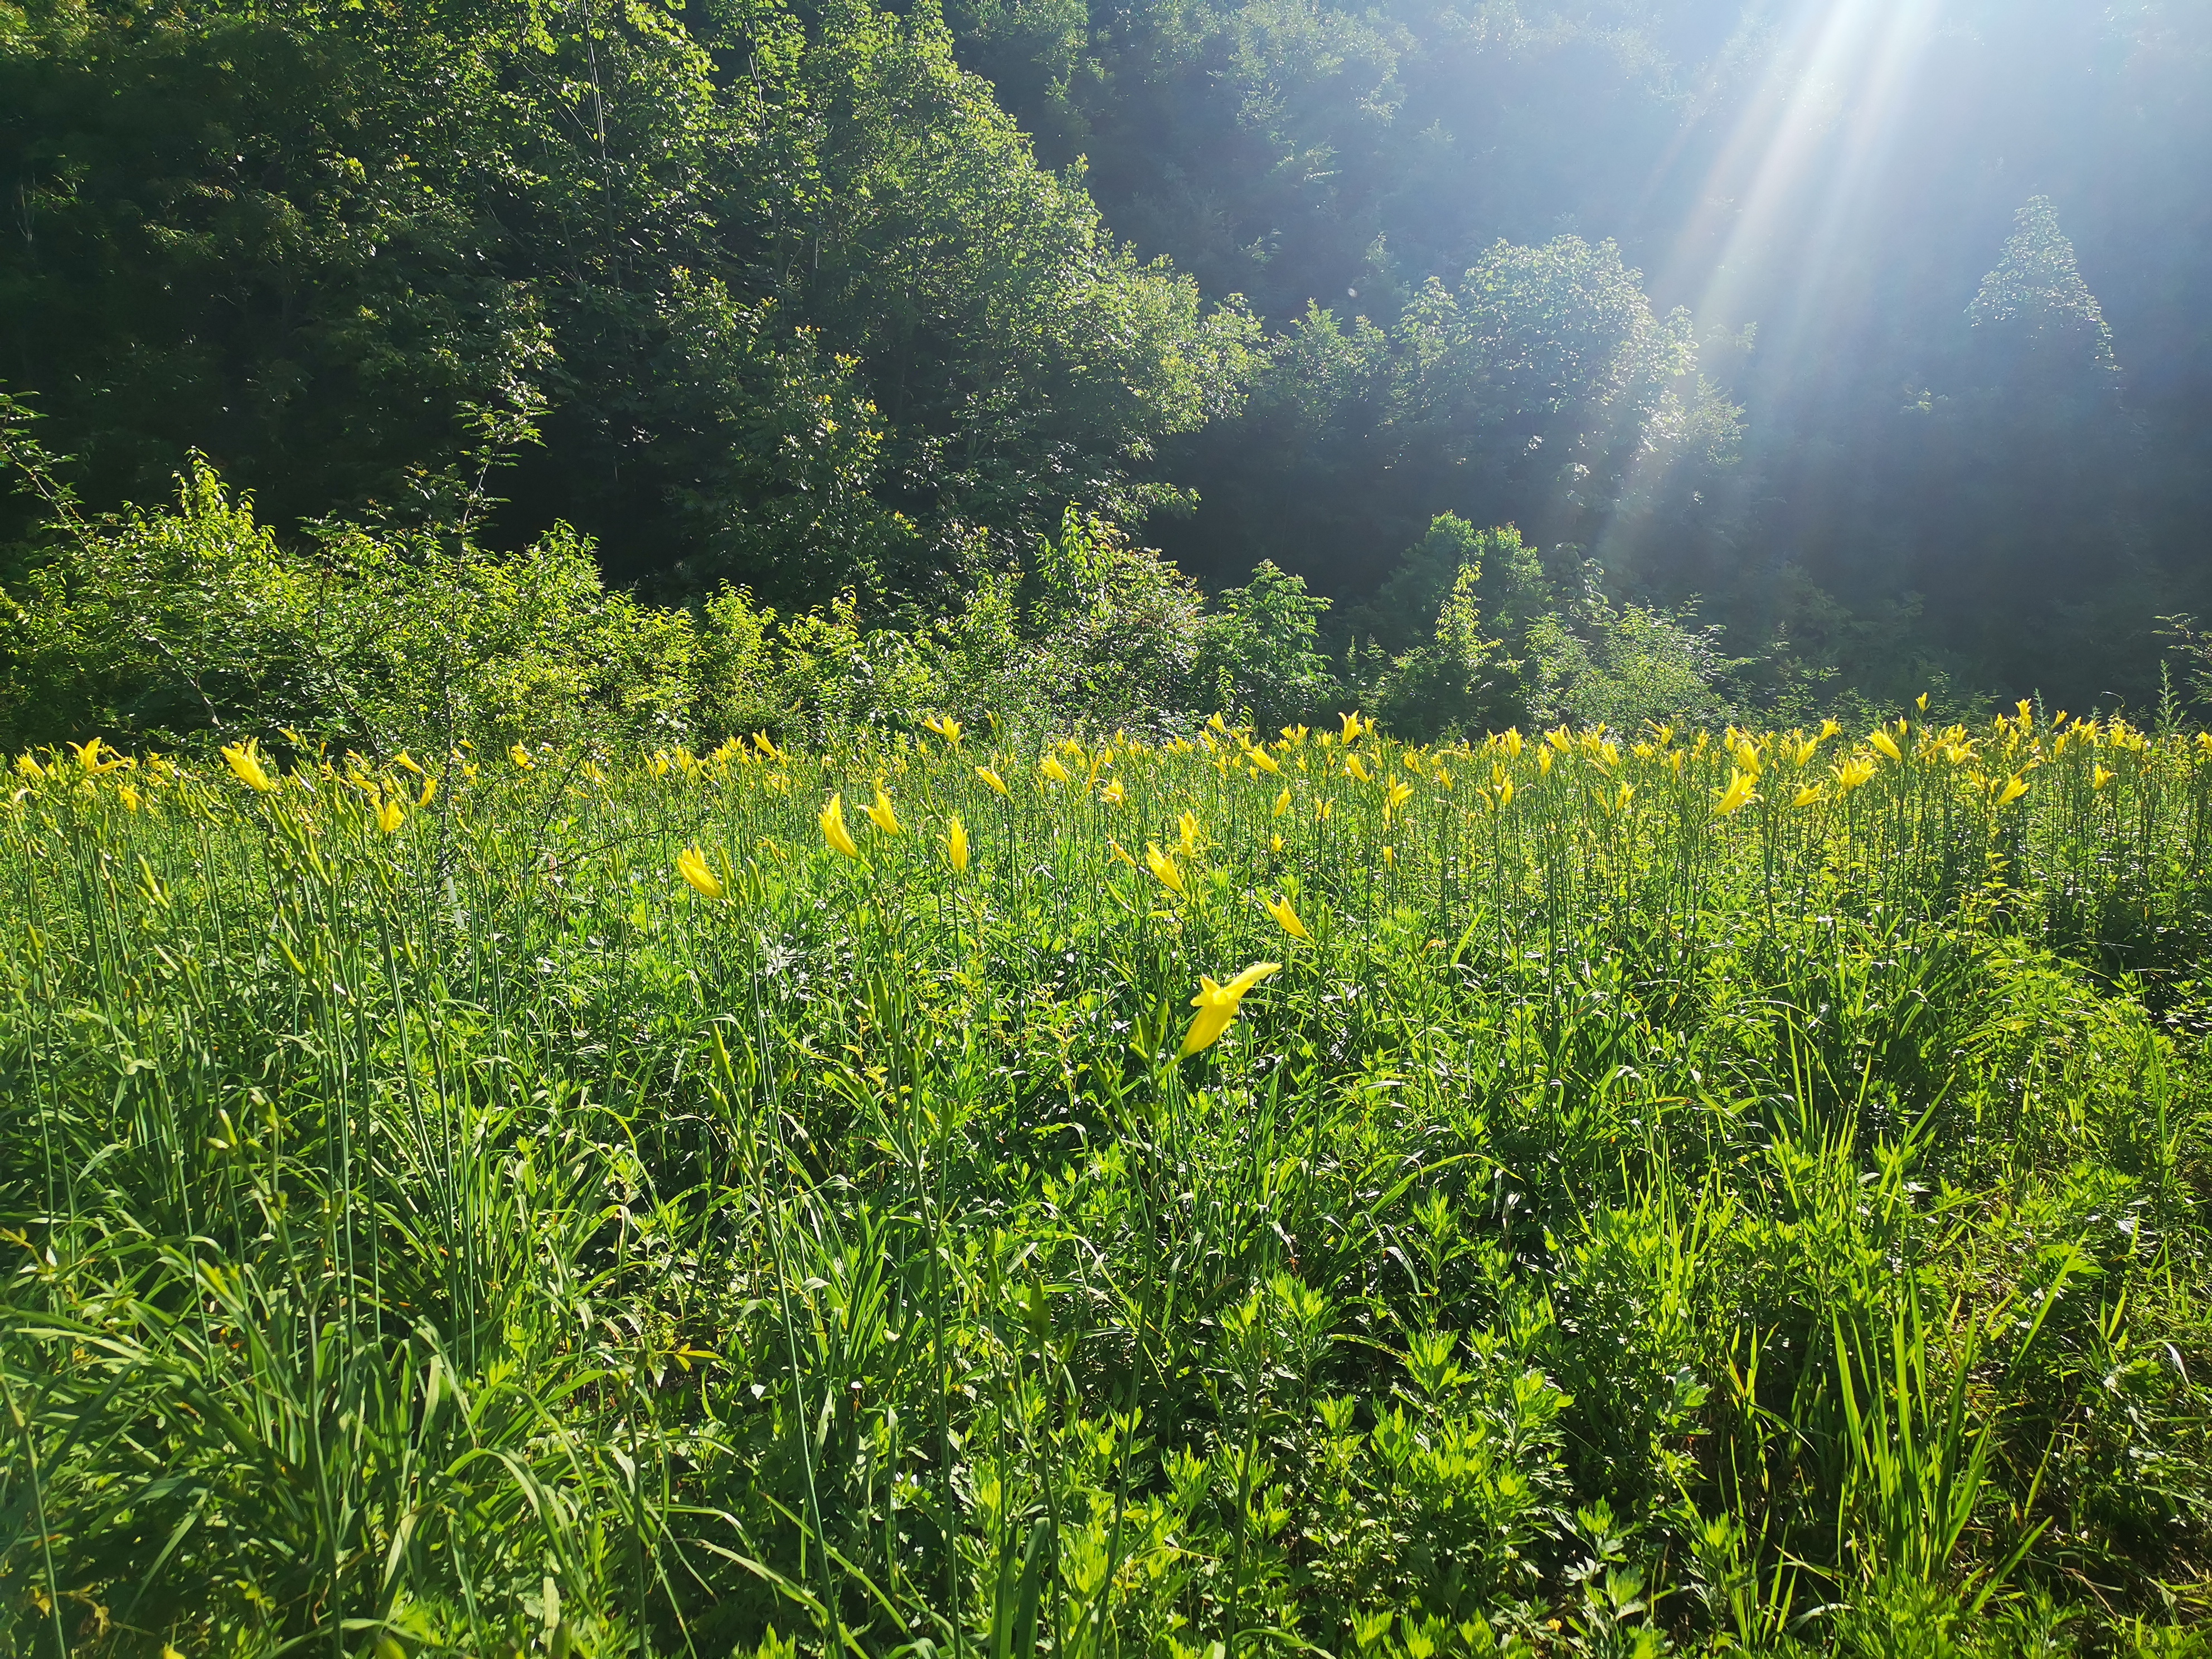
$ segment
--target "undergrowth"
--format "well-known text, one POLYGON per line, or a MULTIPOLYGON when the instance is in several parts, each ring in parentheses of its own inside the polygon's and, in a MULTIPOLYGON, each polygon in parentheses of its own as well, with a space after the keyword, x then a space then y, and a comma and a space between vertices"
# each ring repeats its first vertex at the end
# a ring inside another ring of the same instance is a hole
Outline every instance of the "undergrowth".
POLYGON ((2192 1652, 2208 1600, 2206 930, 2212 926, 2212 741, 2022 712, 1971 733, 1896 722, 1869 738, 1567 732, 1417 750, 1361 729, 1265 738, 1222 723, 1166 744, 959 730, 790 753, 764 738, 707 755, 537 750, 376 758, 240 748, 214 773, 100 746, 23 758, 0 821, 0 1222, 11 1260, 0 1322, 0 1641, 9 1652, 1021 1655, 1487 1655, 1832 1648, 1862 1653, 2192 1652), (1272 961, 1212 1045, 1182 1054, 1199 981, 1272 961))

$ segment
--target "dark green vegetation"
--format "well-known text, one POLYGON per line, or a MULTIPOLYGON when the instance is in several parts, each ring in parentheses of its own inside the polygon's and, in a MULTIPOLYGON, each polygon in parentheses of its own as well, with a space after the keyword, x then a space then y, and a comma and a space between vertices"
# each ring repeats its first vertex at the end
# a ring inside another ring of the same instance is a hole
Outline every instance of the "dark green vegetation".
MULTIPOLYGON (((296 548, 332 513, 396 536, 450 520, 478 484, 480 429, 537 422, 477 538, 510 550, 570 524, 617 586, 693 604, 730 579, 784 608, 854 592, 861 627, 941 616, 1079 510, 1165 549, 1210 590, 1237 586, 1263 557, 1337 602, 1324 634, 1332 661, 1369 631, 1425 636, 1435 612, 1377 613, 1376 594, 1439 514, 1519 530, 1558 569, 1546 611, 1585 653, 1607 655, 1609 617, 1723 628, 1732 698, 1785 708, 1853 690, 1894 702, 1934 683, 2086 705, 2155 700, 2160 616, 2212 612, 2203 552, 2212 377, 2205 326, 2208 35, 2201 7, 1952 0, 1918 9, 1851 0, 1376 6, 963 0, 945 9, 702 0, 687 4, 12 0, 0 5, 0 388, 29 398, 91 508, 163 500, 195 447, 296 548)), ((4 569, 10 591, 52 550, 18 507, 4 569)))
POLYGON ((599 761, 550 745, 446 763, 131 764, 96 746, 19 765, 0 829, 0 1236, 9 1255, 0 1319, 0 1644, 15 1654, 422 1654, 1280 1655, 2195 1654, 2209 1599, 2212 1141, 2203 972, 2212 921, 2212 739, 2020 717, 1968 732, 1892 723, 1865 740, 1568 732, 1436 749, 1201 729, 1199 744, 844 741, 827 757, 755 744, 599 761), (1175 1058, 1200 976, 1275 961, 1216 1047, 1175 1058), (817 817, 842 790, 849 856, 817 817))

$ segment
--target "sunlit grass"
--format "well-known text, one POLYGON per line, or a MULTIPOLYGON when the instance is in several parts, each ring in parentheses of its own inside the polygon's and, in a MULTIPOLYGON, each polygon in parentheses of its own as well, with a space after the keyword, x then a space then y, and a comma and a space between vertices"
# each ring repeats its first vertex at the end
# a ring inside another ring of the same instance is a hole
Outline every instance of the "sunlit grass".
POLYGON ((1052 1653, 1652 1651, 1667 1641, 1881 1644, 1893 1625, 2014 1642, 2069 1604, 2107 1635, 2197 1613, 2208 1494, 2200 1019, 2212 896, 2212 738, 2021 712, 1972 731, 1900 720, 1872 733, 1522 732, 1424 750, 1364 728, 1260 734, 1219 722, 1170 743, 994 732, 982 719, 805 755, 752 738, 709 753, 321 757, 273 733, 206 769, 89 747, 20 760, 0 823, 7 1005, 0 1021, 0 1218, 12 1257, 0 1349, 11 1452, 0 1464, 0 1620, 17 1651, 754 1651, 1052 1653))

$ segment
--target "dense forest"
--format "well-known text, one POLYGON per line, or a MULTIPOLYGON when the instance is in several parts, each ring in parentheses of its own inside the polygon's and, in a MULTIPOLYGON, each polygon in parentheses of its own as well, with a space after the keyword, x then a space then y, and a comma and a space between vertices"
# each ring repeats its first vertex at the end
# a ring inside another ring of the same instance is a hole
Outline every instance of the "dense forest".
MULTIPOLYGON (((2165 656, 2212 607, 2203 526, 2211 504, 2212 16, 2182 0, 1395 0, 1359 10, 1298 0, 963 0, 880 9, 864 0, 520 1, 31 0, 0 5, 0 393, 85 510, 170 501, 196 454, 292 546, 345 522, 394 534, 459 520, 484 545, 518 548, 571 526, 611 585, 664 605, 697 605, 727 583, 788 611, 846 595, 861 620, 937 616, 1073 523, 1167 556, 1216 594, 1261 564, 1298 617, 1325 597, 1318 643, 1354 690, 1455 629, 1486 662, 1596 660, 1658 641, 1732 706, 1812 710, 1839 696, 2045 695, 2060 705, 2153 705, 2165 656), (1453 574, 1512 526, 1517 576, 1492 567, 1452 622, 1453 574)), ((4 507, 12 589, 52 556, 28 490, 4 507)))

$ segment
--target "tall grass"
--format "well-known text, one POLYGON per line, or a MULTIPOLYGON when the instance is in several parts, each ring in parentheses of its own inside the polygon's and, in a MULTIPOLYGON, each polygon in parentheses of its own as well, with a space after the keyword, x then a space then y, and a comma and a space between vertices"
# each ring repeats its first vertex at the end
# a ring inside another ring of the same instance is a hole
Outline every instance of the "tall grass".
POLYGON ((0 1639, 14 1652, 975 1655, 1653 1653, 1680 1647, 2172 1650, 2206 1605, 2205 1011, 2212 883, 2212 739, 2021 712, 1974 732, 1897 722, 1866 743, 1836 735, 1556 732, 1420 751, 1358 730, 1266 738, 1220 723, 1182 739, 857 735, 826 756, 735 741, 713 755, 314 756, 207 771, 89 749, 22 759, 0 828, 5 949, 0 1203, 9 1275, 0 1314, 0 1639), (1200 977, 1279 960, 1215 1047, 1178 1056, 1200 977), (860 855, 834 850, 817 817, 836 793, 860 855))

